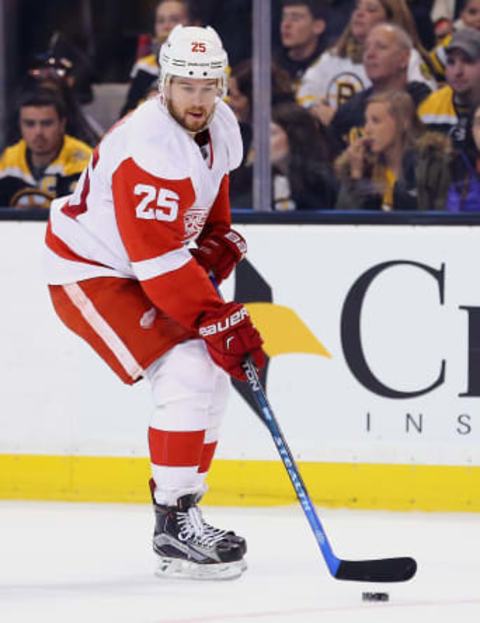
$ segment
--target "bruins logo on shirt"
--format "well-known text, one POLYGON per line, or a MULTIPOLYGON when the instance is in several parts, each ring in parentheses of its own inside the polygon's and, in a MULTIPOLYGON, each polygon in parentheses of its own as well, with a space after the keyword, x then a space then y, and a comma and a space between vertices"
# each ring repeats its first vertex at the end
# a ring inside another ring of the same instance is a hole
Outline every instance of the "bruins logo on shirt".
POLYGON ((10 207, 25 209, 37 208, 48 209, 52 200, 55 198, 55 195, 41 189, 28 187, 21 189, 14 194, 10 202, 10 207))
POLYGON ((360 77, 354 73, 350 72, 343 72, 343 73, 336 75, 330 82, 327 88, 327 96, 328 100, 336 109, 347 101, 354 95, 366 87, 360 77))

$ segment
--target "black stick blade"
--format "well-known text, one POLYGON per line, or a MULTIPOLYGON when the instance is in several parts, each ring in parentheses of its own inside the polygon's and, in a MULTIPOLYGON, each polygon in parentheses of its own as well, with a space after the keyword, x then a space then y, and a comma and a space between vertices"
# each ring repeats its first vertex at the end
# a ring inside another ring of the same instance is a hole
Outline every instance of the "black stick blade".
POLYGON ((416 562, 413 558, 407 557, 401 557, 401 558, 355 561, 342 560, 338 569, 335 575, 336 579, 368 582, 401 582, 409 580, 415 575, 417 568, 416 562))

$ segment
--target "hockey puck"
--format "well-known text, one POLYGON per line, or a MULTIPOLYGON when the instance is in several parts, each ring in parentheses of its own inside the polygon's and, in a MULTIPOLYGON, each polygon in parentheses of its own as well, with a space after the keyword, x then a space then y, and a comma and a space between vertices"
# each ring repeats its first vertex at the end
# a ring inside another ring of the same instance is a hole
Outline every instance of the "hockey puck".
POLYGON ((385 602, 389 601, 389 594, 385 592, 363 592, 362 595, 362 600, 364 601, 381 602, 385 602))

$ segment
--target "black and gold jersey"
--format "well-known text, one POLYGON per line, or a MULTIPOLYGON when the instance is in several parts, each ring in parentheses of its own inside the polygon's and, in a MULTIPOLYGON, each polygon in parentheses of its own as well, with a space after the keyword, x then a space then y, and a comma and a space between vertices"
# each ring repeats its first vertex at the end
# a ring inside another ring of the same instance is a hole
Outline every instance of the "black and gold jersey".
POLYGON ((56 158, 46 167, 42 170, 34 170, 29 163, 26 143, 23 139, 5 150, 0 158, 0 207, 37 208, 48 208, 52 199, 69 194, 74 190, 76 183, 89 160, 92 150, 89 146, 81 141, 70 136, 65 135, 62 148, 56 158))
POLYGON ((455 102, 455 95, 453 89, 448 85, 434 92, 422 102, 418 109, 418 114, 421 120, 430 130, 434 130, 447 135, 451 138, 454 146, 458 148, 463 148, 468 138, 470 111, 468 107, 463 107, 455 102))

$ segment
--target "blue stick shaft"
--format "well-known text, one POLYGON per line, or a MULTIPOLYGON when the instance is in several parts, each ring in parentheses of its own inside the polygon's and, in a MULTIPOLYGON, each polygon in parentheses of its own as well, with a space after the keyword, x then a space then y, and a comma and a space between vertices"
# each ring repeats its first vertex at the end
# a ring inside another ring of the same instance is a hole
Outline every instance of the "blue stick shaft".
MULTIPOLYGON (((243 365, 249 385, 255 400, 263 416, 263 420, 271 434, 277 449, 291 481, 299 501, 309 523, 324 559, 331 574, 336 577, 340 564, 340 560, 334 554, 326 534, 315 510, 292 454, 285 439, 264 391, 252 360, 249 356, 243 365)), ((209 276, 220 297, 219 286, 212 272, 209 276)))
POLYGON ((334 554, 324 529, 312 503, 295 461, 269 403, 259 379, 256 369, 249 357, 244 364, 244 368, 248 382, 255 400, 262 414, 263 419, 271 434, 277 449, 295 490, 298 499, 307 518, 321 552, 332 575, 336 576, 341 561, 334 554))
MULTIPOLYGON (((262 416, 263 421, 269 430, 300 502, 331 575, 337 579, 344 580, 368 582, 403 582, 412 578, 416 574, 417 566, 415 559, 408 557, 389 558, 353 561, 340 559, 335 556, 322 525, 309 496, 294 459, 277 421, 261 384, 255 367, 249 356, 243 365, 252 394, 262 416)), ((221 296, 214 276, 210 275, 213 284, 221 296)))

